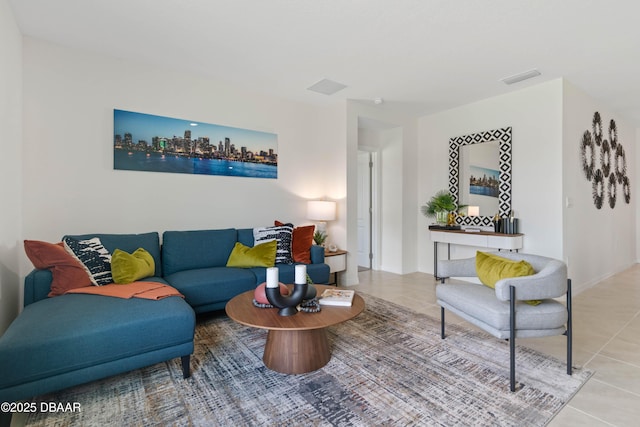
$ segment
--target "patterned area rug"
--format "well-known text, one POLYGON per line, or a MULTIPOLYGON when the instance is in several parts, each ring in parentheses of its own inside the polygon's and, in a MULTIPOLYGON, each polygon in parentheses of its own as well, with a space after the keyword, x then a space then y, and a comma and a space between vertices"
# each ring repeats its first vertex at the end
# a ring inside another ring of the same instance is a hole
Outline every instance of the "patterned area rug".
POLYGON ((222 315, 201 320, 196 327, 196 348, 192 360, 192 377, 184 381, 178 359, 42 397, 39 401, 80 402, 81 412, 33 414, 25 421, 29 426, 143 426, 158 425, 231 426, 260 425, 297 426, 304 425, 327 426, 416 425, 539 426, 546 425, 591 376, 588 370, 576 369, 573 376, 566 375, 566 363, 520 346, 516 358, 518 391, 509 393, 509 358, 508 343, 461 326, 447 325, 447 339, 440 340, 438 320, 371 296, 361 294, 366 302, 366 310, 355 319, 328 329, 333 352, 332 359, 324 368, 308 374, 286 375, 270 371, 261 362, 267 331, 241 326, 222 315))

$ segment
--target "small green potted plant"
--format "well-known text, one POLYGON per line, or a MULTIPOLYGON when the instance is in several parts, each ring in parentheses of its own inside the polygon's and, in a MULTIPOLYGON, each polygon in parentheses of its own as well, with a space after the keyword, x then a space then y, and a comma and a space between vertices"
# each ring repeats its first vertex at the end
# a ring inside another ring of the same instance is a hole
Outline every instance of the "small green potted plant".
POLYGON ((328 236, 324 233, 319 231, 315 231, 314 236, 313 234, 313 239, 316 245, 323 246, 327 237, 328 236))
POLYGON ((421 210, 424 215, 428 217, 435 217, 438 224, 447 225, 448 221, 449 212, 456 212, 467 205, 460 205, 456 204, 454 198, 448 191, 440 190, 428 201, 426 205, 422 206, 421 210))

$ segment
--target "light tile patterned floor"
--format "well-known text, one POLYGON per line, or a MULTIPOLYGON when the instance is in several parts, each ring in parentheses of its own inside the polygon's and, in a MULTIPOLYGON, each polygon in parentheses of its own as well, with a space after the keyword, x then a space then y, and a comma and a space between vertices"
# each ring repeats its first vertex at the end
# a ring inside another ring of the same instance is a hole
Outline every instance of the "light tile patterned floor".
MULTIPOLYGON (((574 343, 574 365, 583 366, 595 371, 594 375, 549 425, 554 427, 579 426, 640 426, 640 265, 636 265, 605 280, 573 297, 574 343)), ((378 271, 368 270, 359 272, 360 284, 350 288, 364 292, 439 318, 440 310, 435 301, 435 287, 437 283, 431 274, 417 273, 402 275, 378 271)), ((565 361, 566 356, 566 337, 556 337, 518 340, 518 344, 530 347, 565 361)), ((449 313, 447 321, 464 323, 473 326, 449 313)))

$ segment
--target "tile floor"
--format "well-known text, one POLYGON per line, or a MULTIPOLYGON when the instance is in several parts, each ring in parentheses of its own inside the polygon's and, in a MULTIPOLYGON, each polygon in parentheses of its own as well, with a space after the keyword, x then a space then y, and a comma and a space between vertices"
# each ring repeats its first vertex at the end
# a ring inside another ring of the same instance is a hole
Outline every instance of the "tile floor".
MULTIPOLYGON (((640 263, 607 279, 573 297, 574 349, 574 366, 582 366, 594 371, 594 375, 552 421, 549 426, 640 426, 640 263)), ((439 318, 440 310, 435 301, 435 280, 432 275, 417 273, 402 275, 369 270, 359 272, 360 284, 352 288, 439 318)), ((566 337, 555 337, 518 340, 518 344, 530 347, 566 361, 566 337)), ((473 327, 468 323, 450 313, 446 320, 462 322, 473 327)))

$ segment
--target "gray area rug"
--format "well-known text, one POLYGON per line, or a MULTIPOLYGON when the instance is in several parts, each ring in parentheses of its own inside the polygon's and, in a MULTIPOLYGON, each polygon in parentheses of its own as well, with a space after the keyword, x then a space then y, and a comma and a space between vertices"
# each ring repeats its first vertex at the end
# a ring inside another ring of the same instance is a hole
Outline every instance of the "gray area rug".
POLYGON ((447 325, 447 339, 439 338, 439 320, 362 293, 367 309, 357 318, 328 329, 333 351, 332 359, 324 368, 308 374, 286 375, 267 370, 261 361, 267 331, 242 326, 221 315, 200 320, 196 329, 196 348, 192 360, 192 378, 183 380, 178 359, 42 397, 38 401, 80 402, 82 411, 77 413, 31 414, 25 424, 32 426, 148 426, 152 425, 235 426, 271 425, 284 426, 403 426, 408 425, 433 426, 539 426, 547 424, 590 377, 591 372, 577 368, 572 376, 566 375, 566 363, 526 348, 517 347, 518 391, 509 393, 509 358, 508 343, 461 326, 447 325))

